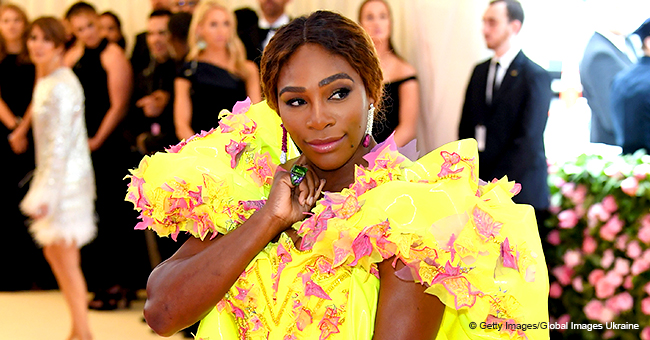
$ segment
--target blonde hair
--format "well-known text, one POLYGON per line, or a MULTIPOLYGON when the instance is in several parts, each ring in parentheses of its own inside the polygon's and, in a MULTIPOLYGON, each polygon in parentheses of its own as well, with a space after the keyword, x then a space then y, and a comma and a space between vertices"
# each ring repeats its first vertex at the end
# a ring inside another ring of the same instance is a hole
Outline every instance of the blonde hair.
POLYGON ((246 76, 246 70, 245 66, 246 60, 245 48, 237 33, 237 24, 236 19, 232 11, 224 4, 217 0, 201 0, 193 14, 189 29, 188 40, 189 52, 186 58, 187 62, 197 59, 200 53, 198 45, 199 38, 197 35, 197 29, 199 25, 203 23, 207 14, 212 10, 216 9, 224 11, 226 13, 231 24, 231 33, 226 46, 228 54, 230 58, 227 69, 228 71, 241 77, 246 76))

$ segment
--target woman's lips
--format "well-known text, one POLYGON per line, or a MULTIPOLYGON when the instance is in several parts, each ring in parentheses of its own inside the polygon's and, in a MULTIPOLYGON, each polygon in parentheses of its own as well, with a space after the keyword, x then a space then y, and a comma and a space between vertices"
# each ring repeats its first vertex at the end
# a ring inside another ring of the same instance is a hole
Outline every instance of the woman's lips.
POLYGON ((312 140, 306 143, 316 152, 319 153, 328 153, 334 149, 343 141, 343 137, 331 137, 333 138, 320 139, 312 140))

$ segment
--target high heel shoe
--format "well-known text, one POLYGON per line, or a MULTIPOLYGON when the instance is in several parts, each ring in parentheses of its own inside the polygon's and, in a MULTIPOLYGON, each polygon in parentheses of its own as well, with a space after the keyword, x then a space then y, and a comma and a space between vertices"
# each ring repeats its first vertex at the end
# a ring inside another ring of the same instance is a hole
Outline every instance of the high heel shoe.
POLYGON ((118 285, 112 287, 105 291, 97 292, 93 300, 88 303, 88 308, 94 310, 102 310, 106 311, 108 310, 125 309, 130 308, 131 302, 136 299, 135 292, 124 288, 118 285))

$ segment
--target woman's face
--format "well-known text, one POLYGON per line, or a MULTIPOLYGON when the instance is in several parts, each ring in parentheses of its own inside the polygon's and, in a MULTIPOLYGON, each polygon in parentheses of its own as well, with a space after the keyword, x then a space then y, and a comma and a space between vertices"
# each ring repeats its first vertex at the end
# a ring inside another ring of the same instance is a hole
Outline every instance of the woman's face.
POLYGON ((206 12, 204 20, 199 25, 199 35, 206 43, 209 47, 225 47, 231 35, 232 24, 227 14, 223 9, 215 8, 206 12))
POLYGON ((117 43, 122 37, 120 30, 112 16, 106 15, 102 15, 104 16, 100 16, 100 25, 101 29, 100 32, 101 36, 106 37, 109 41, 117 43))
POLYGON ((91 47, 96 47, 100 42, 102 38, 99 28, 97 15, 90 13, 82 13, 74 16, 69 19, 70 24, 73 33, 79 41, 80 41, 85 45, 91 47))
POLYGON ((50 63, 56 58, 61 58, 63 51, 63 46, 56 47, 53 41, 46 38, 41 28, 35 25, 30 31, 27 42, 27 48, 31 61, 36 65, 42 65, 50 63))
POLYGON ((384 3, 380 1, 370 1, 364 5, 361 11, 360 20, 361 25, 371 37, 375 41, 385 41, 390 38, 391 28, 391 23, 388 9, 384 3))
POLYGON ((372 101, 368 97, 362 78, 343 57, 331 54, 318 44, 304 44, 289 59, 280 72, 278 83, 278 110, 284 125, 294 141, 313 165, 322 170, 336 170, 349 163, 360 164, 365 151, 360 146, 364 137, 367 121, 367 112, 372 101))
POLYGON ((15 41, 20 40, 25 29, 25 23, 19 13, 11 9, 5 9, 0 16, 0 33, 5 40, 6 41, 15 41))

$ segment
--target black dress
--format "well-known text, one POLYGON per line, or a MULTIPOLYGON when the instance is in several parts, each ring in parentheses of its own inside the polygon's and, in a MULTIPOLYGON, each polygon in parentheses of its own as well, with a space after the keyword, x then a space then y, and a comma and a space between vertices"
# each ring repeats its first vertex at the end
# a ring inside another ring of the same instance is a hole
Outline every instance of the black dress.
POLYGON ((399 107, 400 103, 399 92, 399 87, 404 83, 411 80, 417 80, 416 76, 411 76, 406 78, 392 82, 384 84, 384 96, 382 100, 382 109, 383 117, 380 119, 375 119, 373 126, 373 136, 376 142, 379 143, 385 141, 399 124, 399 107))
MULTIPOLYGON (((6 274, 7 280, 0 280, 0 290, 22 290, 29 289, 35 285, 46 288, 42 282, 38 282, 45 272, 50 277, 49 270, 41 255, 40 251, 35 245, 25 227, 25 218, 20 212, 18 206, 26 191, 26 177, 30 171, 34 169, 34 157, 31 133, 28 137, 30 145, 28 151, 17 156, 11 149, 7 137, 12 132, 4 124, 0 123, 0 156, 4 160, 4 165, 0 167, 0 175, 5 183, 3 189, 9 202, 4 202, 2 211, 6 211, 2 225, 7 227, 2 229, 6 233, 3 238, 8 241, 0 247, 0 256, 8 258, 20 258, 20 261, 5 261, 0 266, 0 270, 6 274)), ((18 55, 8 54, 0 63, 0 96, 14 115, 22 117, 25 113, 31 101, 35 78, 35 69, 32 64, 19 61, 18 55)))
MULTIPOLYGON (((91 156, 95 173, 97 193, 96 208, 98 219, 98 231, 97 238, 82 250, 82 266, 88 282, 89 291, 99 292, 115 285, 138 288, 145 285, 149 269, 144 238, 131 231, 135 224, 136 218, 128 204, 124 204, 124 191, 125 185, 122 179, 127 173, 127 169, 132 166, 129 144, 123 135, 123 127, 119 125, 98 150, 92 152, 91 156)), ((85 99, 85 115, 89 139, 94 137, 111 105, 108 89, 107 74, 101 63, 101 54, 108 45, 108 41, 104 39, 95 49, 86 47, 83 55, 72 68, 79 79, 84 91, 85 99)))
POLYGON ((245 100, 247 95, 245 82, 240 78, 217 66, 202 62, 192 61, 184 64, 180 71, 179 77, 189 80, 191 84, 190 96, 192 103, 192 116, 191 127, 197 133, 204 131, 208 131, 213 128, 218 126, 219 121, 218 116, 222 109, 231 110, 236 102, 245 100))

